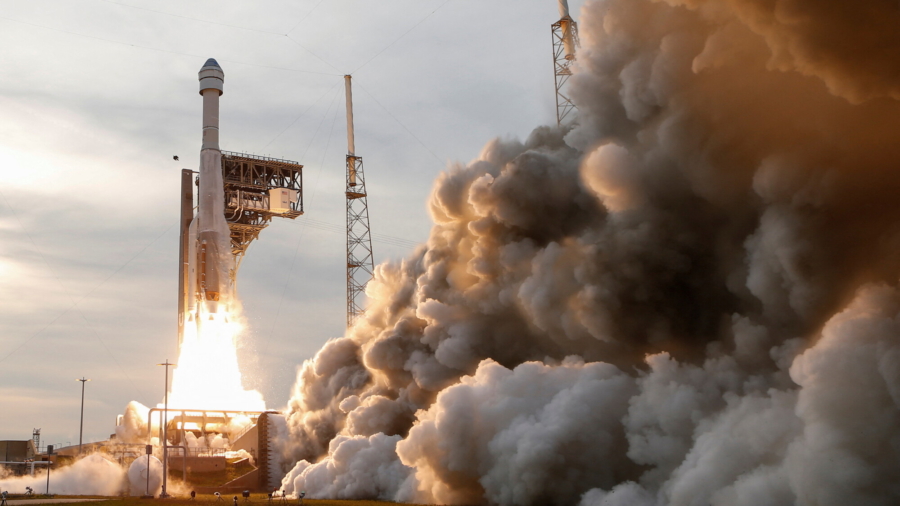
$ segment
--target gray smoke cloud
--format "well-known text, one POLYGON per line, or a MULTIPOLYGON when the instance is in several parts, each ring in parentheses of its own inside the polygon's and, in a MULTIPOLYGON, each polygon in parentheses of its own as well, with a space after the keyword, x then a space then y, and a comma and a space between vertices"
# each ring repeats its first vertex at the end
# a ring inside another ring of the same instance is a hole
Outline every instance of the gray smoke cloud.
POLYGON ((493 140, 472 163, 454 165, 437 179, 428 205, 434 224, 429 240, 407 260, 379 265, 367 291, 370 301, 365 318, 302 366, 287 413, 288 436, 284 441, 285 491, 323 498, 372 498, 413 502, 514 505, 884 505, 900 503, 900 296, 895 252, 900 248, 900 142, 898 6, 877 0, 842 2, 727 0, 600 0, 587 3, 579 16, 582 41, 571 91, 580 111, 574 127, 536 129, 526 141, 493 140))

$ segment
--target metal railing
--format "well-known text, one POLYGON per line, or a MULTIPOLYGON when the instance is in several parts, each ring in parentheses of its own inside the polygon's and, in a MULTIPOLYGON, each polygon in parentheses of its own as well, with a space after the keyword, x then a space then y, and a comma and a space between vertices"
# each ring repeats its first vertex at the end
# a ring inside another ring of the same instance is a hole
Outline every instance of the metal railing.
POLYGON ((220 456, 224 457, 227 451, 223 448, 194 447, 180 448, 174 448, 170 445, 168 454, 171 456, 176 456, 181 457, 186 450, 186 457, 216 457, 220 456))
POLYGON ((221 150, 222 156, 228 157, 232 157, 243 158, 267 162, 272 162, 289 164, 294 165, 299 165, 299 162, 284 159, 274 158, 257 155, 241 152, 233 152, 221 150))
POLYGON ((253 429, 256 425, 255 423, 251 423, 240 431, 233 435, 229 439, 229 443, 233 444, 248 432, 253 429))

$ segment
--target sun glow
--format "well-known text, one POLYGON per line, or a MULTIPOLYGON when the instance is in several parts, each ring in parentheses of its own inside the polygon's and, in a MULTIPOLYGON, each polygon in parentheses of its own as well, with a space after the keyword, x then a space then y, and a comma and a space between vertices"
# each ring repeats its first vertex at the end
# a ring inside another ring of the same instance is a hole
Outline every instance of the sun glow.
POLYGON ((232 315, 225 313, 211 314, 202 312, 198 315, 199 325, 192 321, 186 323, 178 361, 173 373, 169 402, 169 408, 190 409, 244 411, 265 411, 265 403, 260 392, 244 388, 237 358, 237 340, 243 328, 232 315))

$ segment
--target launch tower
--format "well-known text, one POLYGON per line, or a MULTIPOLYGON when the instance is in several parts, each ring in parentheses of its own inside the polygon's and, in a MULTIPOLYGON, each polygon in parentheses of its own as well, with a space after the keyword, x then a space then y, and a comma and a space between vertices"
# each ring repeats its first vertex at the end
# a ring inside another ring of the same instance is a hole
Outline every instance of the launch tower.
POLYGON ((347 238, 346 248, 347 260, 347 327, 351 326, 364 311, 360 299, 373 275, 374 267, 367 199, 362 157, 355 155, 355 144, 352 101, 351 76, 345 74, 345 82, 348 140, 348 153, 346 157, 346 184, 347 238))
POLYGON ((561 19, 551 25, 555 78, 555 83, 557 114, 557 122, 560 127, 576 108, 567 93, 566 84, 573 73, 571 67, 575 59, 575 48, 579 44, 577 23, 570 16, 567 0, 559 0, 559 10, 561 19))
POLYGON ((249 154, 222 151, 222 168, 226 208, 225 213, 231 235, 232 253, 238 261, 245 255, 249 245, 270 222, 273 217, 280 217, 293 219, 303 214, 302 185, 302 165, 292 161, 257 156, 249 154))

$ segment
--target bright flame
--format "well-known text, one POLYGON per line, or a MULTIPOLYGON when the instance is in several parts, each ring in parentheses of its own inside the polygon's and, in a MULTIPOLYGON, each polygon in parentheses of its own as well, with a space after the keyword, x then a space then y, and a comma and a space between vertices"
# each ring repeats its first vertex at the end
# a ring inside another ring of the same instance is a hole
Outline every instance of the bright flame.
POLYGON ((173 376, 169 399, 169 408, 187 409, 246 411, 265 411, 265 404, 262 394, 255 390, 246 390, 243 386, 237 358, 236 340, 242 329, 236 319, 225 313, 202 313, 198 314, 199 327, 192 322, 186 323, 178 361, 173 376))

